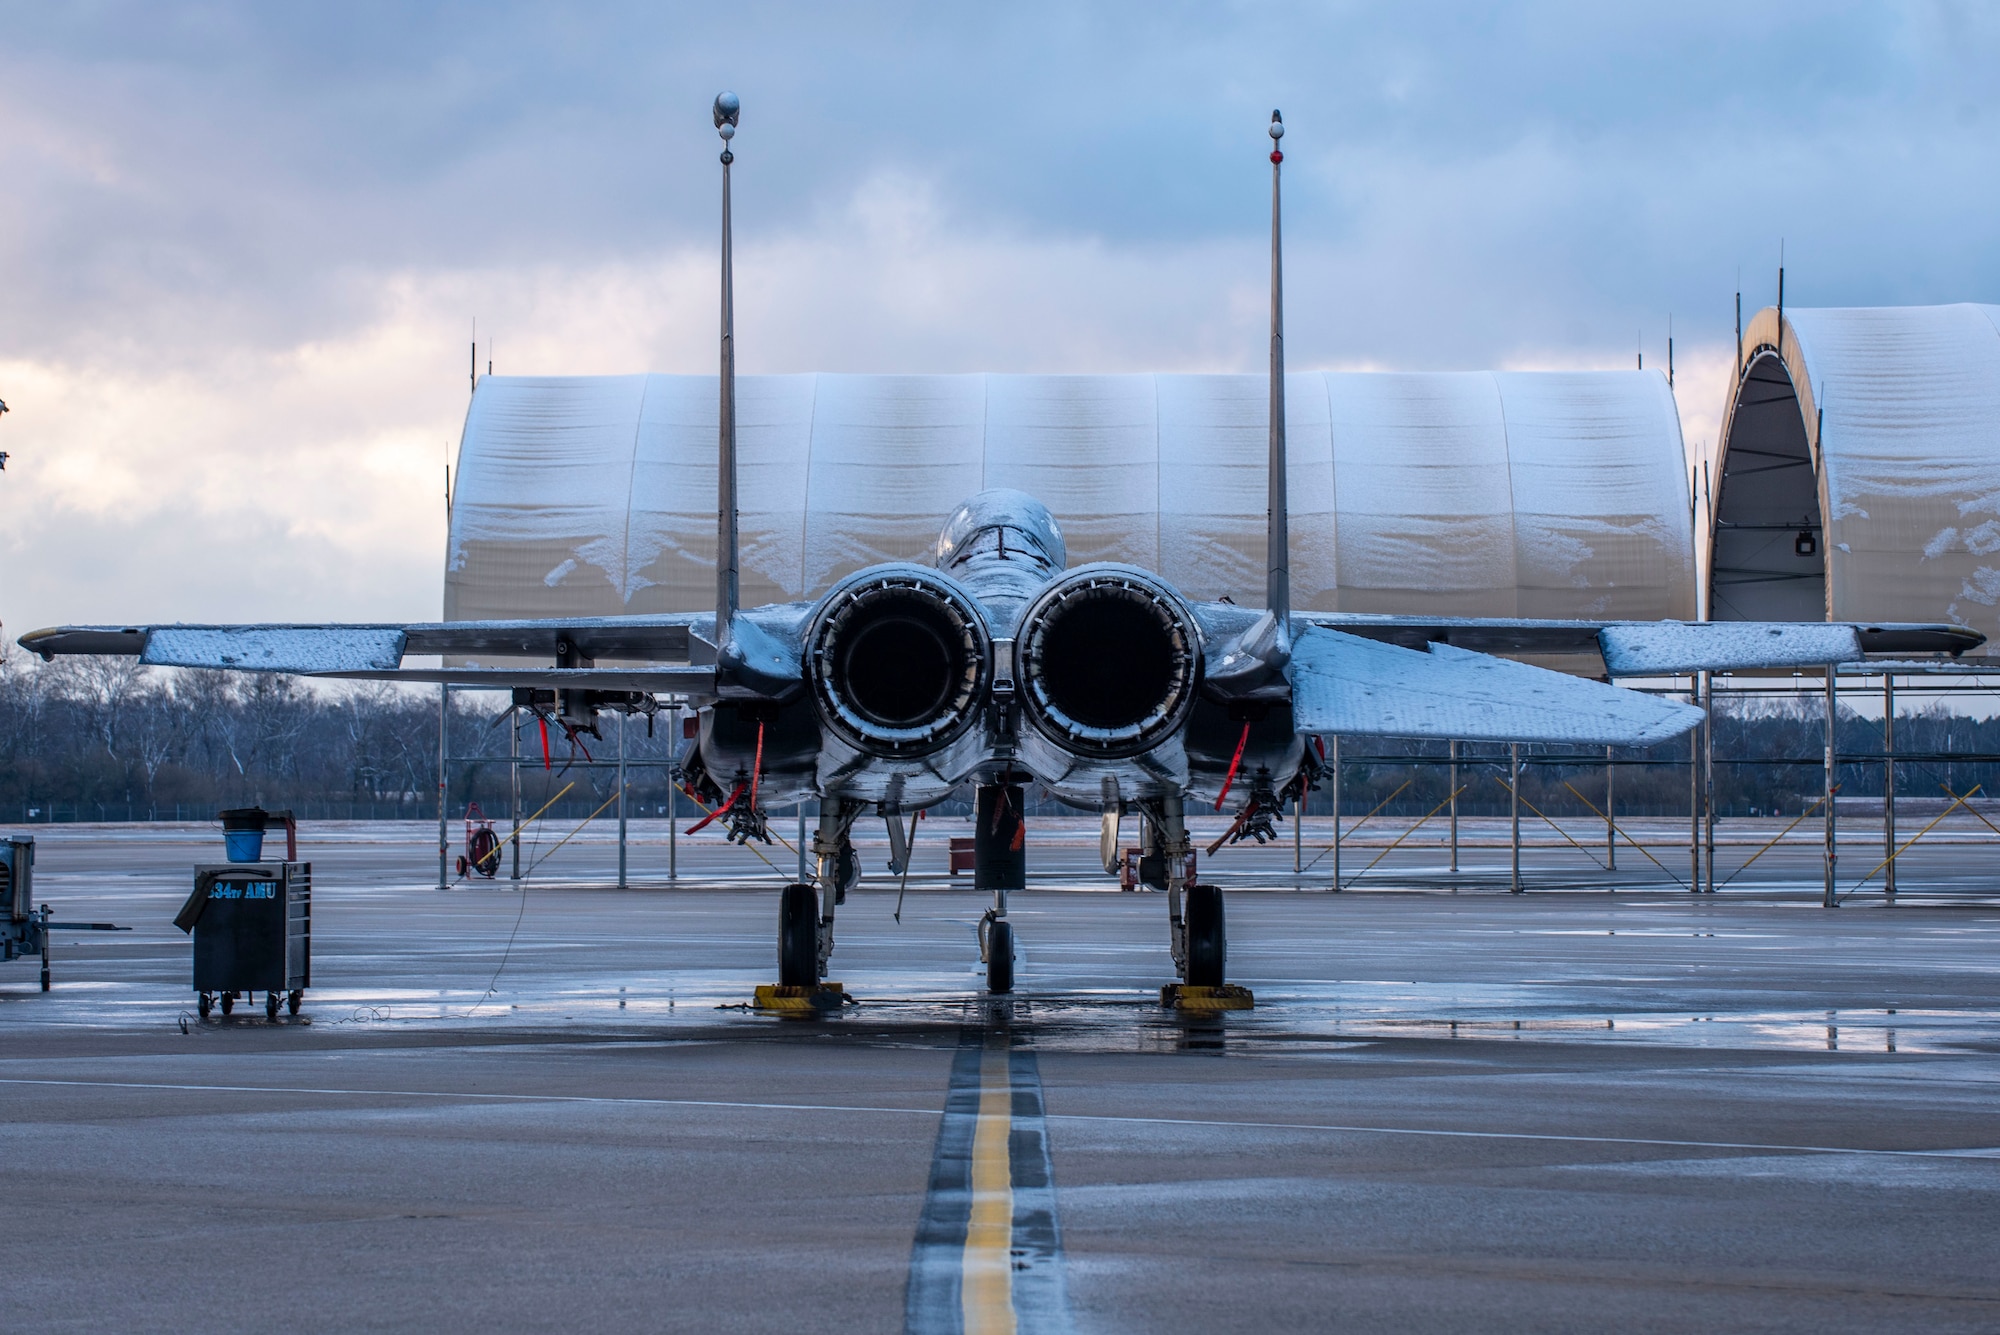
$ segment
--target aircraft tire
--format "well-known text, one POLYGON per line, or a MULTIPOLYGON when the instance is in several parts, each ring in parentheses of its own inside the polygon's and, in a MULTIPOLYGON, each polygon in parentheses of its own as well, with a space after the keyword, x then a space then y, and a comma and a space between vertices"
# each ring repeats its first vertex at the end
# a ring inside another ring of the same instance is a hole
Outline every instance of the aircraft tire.
POLYGON ((1221 890, 1213 885, 1196 885, 1188 888, 1185 915, 1186 950, 1186 981, 1190 986, 1219 987, 1224 983, 1226 952, 1225 920, 1221 890))
POLYGON ((268 1021, 276 1022, 279 1011, 280 1002, 277 992, 266 991, 265 1011, 268 1021))
POLYGON ((233 1012, 235 1001, 235 992, 225 991, 221 994, 220 1001, 222 1013, 226 1016, 233 1012))
POLYGON ((812 987, 818 984, 818 909, 817 894, 811 885, 795 883, 785 886, 781 896, 778 944, 780 985, 793 987, 812 987))
POLYGON ((1002 995, 1012 992, 1014 983, 1014 937, 1011 924, 1003 919, 995 919, 989 926, 987 938, 987 986, 989 994, 1002 995))
POLYGON ((289 1014, 296 1016, 300 1011, 303 993, 301 990, 291 990, 288 995, 286 1004, 289 1014))

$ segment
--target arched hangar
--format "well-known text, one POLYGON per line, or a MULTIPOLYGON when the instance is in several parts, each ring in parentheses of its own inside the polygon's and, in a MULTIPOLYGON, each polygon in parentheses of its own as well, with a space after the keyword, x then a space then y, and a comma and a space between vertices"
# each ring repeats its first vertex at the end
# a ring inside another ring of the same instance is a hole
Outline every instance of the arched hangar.
MULTIPOLYGON (((983 487, 1012 486, 1040 496, 1064 526, 1071 561, 1121 560, 1159 571, 1190 597, 1262 602, 1267 386, 1257 375, 802 375, 738 378, 743 600, 749 604, 814 597, 847 573, 876 561, 924 558, 953 505, 983 487)), ((1697 610, 1691 504, 1677 410, 1657 372, 1477 373, 1297 373, 1287 383, 1293 600, 1303 610, 1474 616, 1692 618, 1697 610)), ((582 378, 490 377, 477 384, 462 439, 446 571, 446 618, 553 617, 698 610, 713 605, 717 385, 714 376, 638 375, 582 378)))
POLYGON ((1761 310, 1744 329, 1736 384, 1726 410, 1709 554, 1709 615, 1716 620, 1949 621, 2000 638, 2000 306, 1960 304, 1930 307, 1761 310))

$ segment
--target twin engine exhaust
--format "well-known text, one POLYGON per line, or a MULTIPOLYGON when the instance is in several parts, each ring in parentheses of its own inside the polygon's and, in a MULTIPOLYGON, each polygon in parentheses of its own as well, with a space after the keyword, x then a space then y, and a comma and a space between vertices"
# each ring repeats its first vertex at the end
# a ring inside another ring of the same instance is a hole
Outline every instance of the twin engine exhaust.
POLYGON ((958 583, 930 568, 911 565, 874 568, 838 585, 820 605, 807 632, 808 669, 821 718, 828 727, 864 753, 889 758, 929 755, 956 740, 974 723, 984 702, 991 670, 991 644, 983 612, 958 583))
MULTIPOLYGON (((1017 643, 1018 688, 1025 721, 1057 746, 1092 759, 1117 759, 1142 754, 1172 737, 1188 718, 1199 683, 1201 637, 1186 606, 1170 587, 1136 568, 1106 563, 1079 567, 1041 589, 1022 615, 1017 643)), ((953 743, 977 722, 993 678, 993 641, 981 606, 957 581, 931 568, 910 565, 874 568, 835 587, 816 612, 807 632, 808 673, 820 716, 827 727, 865 754, 894 758, 927 756, 953 743)))
POLYGON ((1079 755, 1103 760, 1141 754, 1173 736, 1188 716, 1198 685, 1200 638, 1186 605, 1169 587, 1139 569, 1102 562, 1078 568, 1045 588, 1024 613, 1018 644, 1023 708, 1029 723, 1059 745, 1079 755))

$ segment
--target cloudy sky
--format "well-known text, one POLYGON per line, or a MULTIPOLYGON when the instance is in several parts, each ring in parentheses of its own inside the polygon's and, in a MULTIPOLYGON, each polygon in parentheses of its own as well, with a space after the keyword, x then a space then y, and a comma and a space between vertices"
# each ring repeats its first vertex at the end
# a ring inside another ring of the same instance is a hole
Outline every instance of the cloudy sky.
POLYGON ((434 617, 441 603, 442 471, 463 420, 472 329, 503 374, 713 370, 716 174, 710 98, 730 86, 746 104, 737 176, 740 359, 745 372, 1255 370, 1261 364, 1269 109, 1286 117, 1289 359, 1295 368, 1617 367, 1661 363, 1672 316, 1685 432, 1695 451, 1712 441, 1722 405, 1737 285, 1751 310, 1771 300, 1782 241, 1795 305, 2000 301, 2000 9, 1989 5, 1220 4, 458 5, 64 4, 0 2, 0 396, 12 410, 0 423, 0 617, 10 635, 57 620, 434 617))

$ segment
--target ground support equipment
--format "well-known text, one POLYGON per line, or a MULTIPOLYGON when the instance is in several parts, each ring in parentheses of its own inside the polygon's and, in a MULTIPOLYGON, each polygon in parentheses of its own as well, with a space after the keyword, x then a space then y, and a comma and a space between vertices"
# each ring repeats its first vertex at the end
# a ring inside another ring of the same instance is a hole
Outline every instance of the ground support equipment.
POLYGON ((296 1016, 310 981, 310 862, 250 862, 197 867, 193 890, 174 922, 193 937, 192 982, 200 1015, 207 1017, 218 1002, 224 1015, 232 1013, 236 1002, 263 991, 266 1019, 276 1020, 281 1004, 296 1016))

